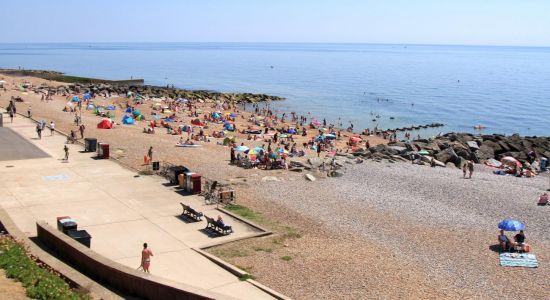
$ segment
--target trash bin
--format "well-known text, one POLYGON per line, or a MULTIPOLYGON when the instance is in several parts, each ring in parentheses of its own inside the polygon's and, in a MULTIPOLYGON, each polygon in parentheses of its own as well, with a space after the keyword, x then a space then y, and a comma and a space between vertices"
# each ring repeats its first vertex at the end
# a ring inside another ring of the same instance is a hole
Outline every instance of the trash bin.
POLYGON ((70 221, 71 217, 69 216, 61 216, 56 218, 57 220, 57 227, 59 231, 62 231, 62 223, 65 221, 63 220, 69 219, 70 221))
POLYGON ((109 159, 109 144, 105 143, 100 143, 99 142, 97 151, 98 153, 98 157, 101 159, 109 159))
POLYGON ((173 166, 168 170, 174 175, 170 176, 170 182, 175 185, 179 183, 178 182, 179 174, 184 174, 185 172, 189 172, 189 171, 186 167, 182 166, 173 166))
POLYGON ((72 219, 61 219, 60 222, 61 231, 66 234, 69 232, 67 231, 76 230, 77 230, 77 223, 72 219))
POLYGON ((85 143, 85 151, 88 152, 96 152, 97 148, 97 139, 95 138, 86 138, 84 139, 85 143))
POLYGON ((201 175, 197 174, 193 174, 192 176, 191 174, 192 190, 192 194, 200 194, 201 192, 201 175))
POLYGON ((180 188, 185 188, 185 175, 183 173, 178 175, 178 184, 180 188))
POLYGON ((153 171, 156 171, 160 170, 160 162, 156 161, 157 162, 153 162, 152 165, 153 171))
POLYGON ((90 248, 91 242, 91 237, 87 231, 85 230, 71 230, 69 231, 68 231, 67 235, 80 243, 85 246, 89 248, 90 248))
POLYGON ((0 113, 0 127, 3 127, 3 115, 4 114, 0 113))
POLYGON ((191 193, 192 191, 192 185, 191 176, 196 173, 190 172, 186 172, 185 175, 185 191, 191 193))

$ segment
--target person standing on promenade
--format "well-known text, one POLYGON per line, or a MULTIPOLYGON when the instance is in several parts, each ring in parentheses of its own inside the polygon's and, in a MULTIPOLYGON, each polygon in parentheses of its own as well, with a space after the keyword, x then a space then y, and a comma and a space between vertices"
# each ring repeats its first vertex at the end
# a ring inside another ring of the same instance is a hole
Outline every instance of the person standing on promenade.
POLYGON ((148 153, 149 161, 152 162, 153 158, 153 148, 151 145, 148 151, 148 153))
POLYGON ((150 266, 151 256, 153 256, 153 254, 150 248, 148 248, 148 244, 146 243, 143 244, 143 249, 141 253, 141 266, 144 272, 149 273, 150 273, 149 268, 150 266))
POLYGON ((13 121, 14 115, 13 110, 9 109, 11 110, 9 110, 10 122, 13 123, 13 121))
POLYGON ((27 111, 28 117, 29 118, 31 118, 32 114, 32 110, 31 106, 29 106, 27 111))
POLYGON ((69 156, 69 149, 67 145, 64 145, 64 149, 65 155, 64 159, 67 163, 68 162, 69 156))

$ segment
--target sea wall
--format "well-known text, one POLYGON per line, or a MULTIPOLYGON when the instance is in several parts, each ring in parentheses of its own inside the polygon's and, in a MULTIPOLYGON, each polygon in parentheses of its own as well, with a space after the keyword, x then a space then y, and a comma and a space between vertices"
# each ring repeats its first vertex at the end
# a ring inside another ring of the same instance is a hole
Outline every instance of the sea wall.
POLYGON ((431 139, 419 139, 412 141, 399 141, 390 143, 387 145, 378 145, 369 149, 361 153, 361 156, 368 158, 381 159, 399 159, 398 157, 406 159, 410 159, 412 153, 425 150, 429 156, 433 157, 439 162, 446 165, 452 164, 458 167, 462 166, 466 160, 471 160, 477 163, 481 163, 489 159, 494 159, 499 160, 507 155, 515 158, 522 163, 529 162, 543 157, 550 158, 550 137, 522 137, 516 134, 508 136, 496 134, 486 135, 477 135, 466 133, 448 133, 431 139))

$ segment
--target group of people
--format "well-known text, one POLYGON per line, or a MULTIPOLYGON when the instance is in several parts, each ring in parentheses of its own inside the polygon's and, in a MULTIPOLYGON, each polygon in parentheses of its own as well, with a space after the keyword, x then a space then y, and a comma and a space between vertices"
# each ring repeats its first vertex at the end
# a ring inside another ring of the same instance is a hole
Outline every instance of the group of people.
POLYGON ((526 237, 523 230, 520 230, 519 233, 514 236, 513 240, 511 240, 505 235, 504 230, 500 230, 500 234, 498 236, 499 245, 504 252, 514 251, 525 252, 530 252, 530 246, 526 242, 526 237))

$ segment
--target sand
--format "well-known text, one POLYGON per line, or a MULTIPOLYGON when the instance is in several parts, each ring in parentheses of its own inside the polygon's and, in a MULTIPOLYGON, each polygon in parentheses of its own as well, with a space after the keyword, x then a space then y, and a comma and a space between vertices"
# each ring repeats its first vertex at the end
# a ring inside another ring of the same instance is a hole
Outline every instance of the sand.
MULTIPOLYGON (((550 207, 536 207, 537 195, 548 186, 548 178, 540 177, 531 179, 496 176, 478 165, 472 180, 461 179, 461 171, 457 169, 432 168, 404 163, 382 163, 368 162, 357 165, 347 165, 344 177, 318 180, 314 182, 304 181, 303 174, 284 171, 247 170, 229 165, 229 149, 213 142, 194 149, 173 147, 180 136, 167 136, 163 130, 151 135, 140 133, 144 126, 118 126, 113 130, 94 129, 100 118, 84 112, 83 120, 87 127, 86 134, 110 143, 112 154, 126 164, 141 170, 144 155, 150 145, 154 145, 156 157, 160 160, 184 165, 206 177, 231 183, 236 189, 239 203, 258 211, 276 233, 275 237, 232 243, 215 250, 232 263, 250 270, 260 282, 296 299, 419 298, 523 298, 550 299, 549 269, 546 265, 550 240, 545 228, 549 221, 550 207), (515 269, 499 267, 496 249, 497 221, 508 216, 519 218, 527 223, 527 237, 539 259, 539 269, 515 269), (262 181, 265 176, 277 177, 280 181, 262 181), (296 229, 299 235, 288 235, 289 228, 296 229)), ((60 97, 48 104, 40 101, 36 94, 22 96, 28 103, 18 103, 18 111, 24 112, 30 103, 36 117, 54 121, 63 132, 74 128, 73 115, 60 111, 66 101, 60 97)), ((0 105, 5 106, 11 95, 22 95, 17 91, 0 92, 0 105)), ((26 78, 9 78, 5 76, 8 82, 26 80, 39 84, 45 80, 26 78)), ((259 144, 245 141, 248 146, 259 144)), ((64 155, 60 144, 59 156, 64 155)), ((370 140, 373 145, 381 141, 370 140)), ((122 118, 118 111, 117 120, 122 118)))

